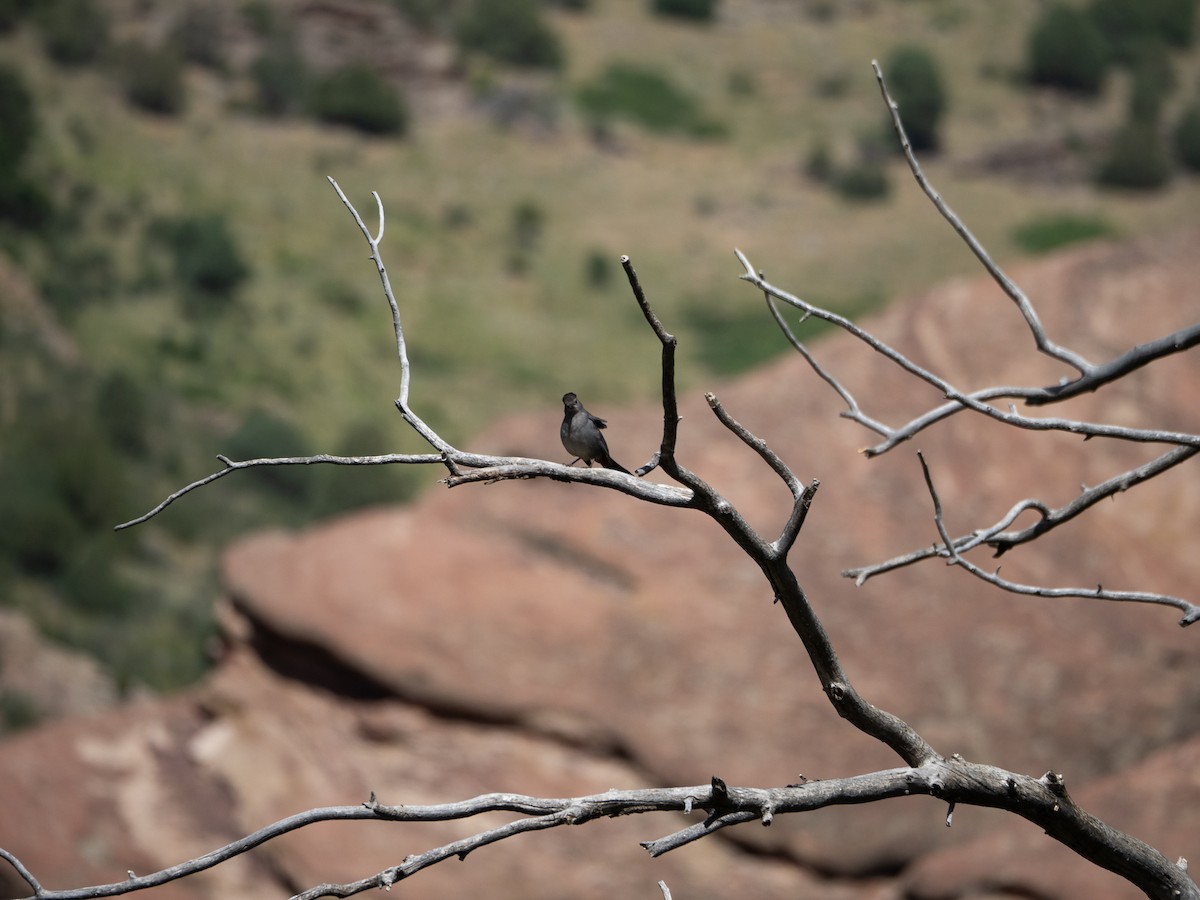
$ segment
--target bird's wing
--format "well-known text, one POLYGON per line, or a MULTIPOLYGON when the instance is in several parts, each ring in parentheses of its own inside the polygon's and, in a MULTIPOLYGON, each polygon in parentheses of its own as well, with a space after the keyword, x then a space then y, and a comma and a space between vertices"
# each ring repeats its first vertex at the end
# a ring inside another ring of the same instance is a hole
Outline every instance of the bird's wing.
POLYGON ((606 428, 607 426, 606 420, 600 418, 596 416, 589 413, 589 417, 591 421, 597 428, 602 429, 606 428))

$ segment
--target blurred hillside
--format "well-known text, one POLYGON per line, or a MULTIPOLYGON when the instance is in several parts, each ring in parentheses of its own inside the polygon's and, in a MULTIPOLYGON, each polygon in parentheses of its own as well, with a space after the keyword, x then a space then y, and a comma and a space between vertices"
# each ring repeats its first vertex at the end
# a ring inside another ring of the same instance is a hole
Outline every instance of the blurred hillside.
MULTIPOLYGON (((931 180, 1003 264, 1081 236, 1166 234, 1198 219, 1200 184, 1173 158, 1161 183, 1142 190, 1098 188, 1093 178, 1124 140, 1140 141, 1138 158, 1169 153, 1200 87, 1200 63, 1191 40, 1167 34, 1104 50, 1112 62, 1094 91, 1031 85, 1029 43, 1043 4, 960 0, 723 0, 711 21, 662 16, 641 0, 506 4, 499 19, 486 0, 214 0, 205 4, 148 0, 9 0, 1 4, 0 181, 0 603, 24 613, 47 637, 95 656, 123 689, 178 687, 204 669, 215 551, 239 533, 266 524, 297 524, 367 503, 401 501, 437 478, 432 471, 310 469, 244 474, 192 496, 151 525, 114 536, 110 530, 229 457, 421 450, 391 409, 399 377, 387 310, 357 229, 324 179, 333 175, 366 215, 378 190, 388 210, 384 256, 406 320, 417 410, 451 440, 462 442, 504 412, 552 408, 567 388, 606 406, 656 395, 659 357, 621 280, 617 256, 630 253, 660 316, 681 338, 681 383, 688 390, 750 368, 784 348, 752 295, 738 284, 732 248, 744 247, 777 284, 854 314, 976 266, 919 192, 882 135, 883 108, 869 64, 910 46, 932 58, 945 98, 935 148, 922 157, 931 180)), ((16 726, 53 710, 0 689, 4 721, 16 726)), ((557 436, 546 433, 543 454, 558 458, 557 436)))

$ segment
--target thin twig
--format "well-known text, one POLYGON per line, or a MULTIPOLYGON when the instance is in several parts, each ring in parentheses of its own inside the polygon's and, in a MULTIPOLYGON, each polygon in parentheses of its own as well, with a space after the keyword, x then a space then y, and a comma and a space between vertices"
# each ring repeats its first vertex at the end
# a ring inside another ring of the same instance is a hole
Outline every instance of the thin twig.
POLYGON ((1155 593, 1131 591, 1114 591, 1105 589, 1099 585, 1094 588, 1054 588, 1013 582, 1000 577, 998 569, 992 572, 986 571, 962 557, 949 534, 944 523, 941 503, 932 479, 929 467, 922 453, 918 453, 925 481, 933 503, 935 523, 950 565, 957 565, 981 580, 1012 593, 1047 598, 1083 598, 1122 602, 1134 602, 1174 607, 1184 612, 1184 616, 1179 623, 1182 628, 1193 623, 1200 617, 1200 607, 1182 598, 1155 593))
POLYGON ((922 190, 1005 293, 1016 303, 1030 330, 1040 351, 1071 366, 1082 374, 1089 372, 1094 366, 1078 353, 1058 346, 1048 338, 1032 304, 1018 286, 1002 271, 967 227, 944 201, 922 172, 902 123, 898 106, 888 92, 879 62, 872 60, 872 67, 909 167, 922 190))

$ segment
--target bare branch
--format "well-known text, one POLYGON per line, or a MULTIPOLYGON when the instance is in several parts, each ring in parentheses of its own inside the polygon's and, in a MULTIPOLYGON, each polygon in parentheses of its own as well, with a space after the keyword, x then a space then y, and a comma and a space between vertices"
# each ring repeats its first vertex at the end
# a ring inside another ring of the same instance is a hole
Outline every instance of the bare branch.
POLYGON ((154 517, 176 500, 196 489, 207 485, 235 471, 263 466, 278 466, 323 464, 346 465, 424 464, 443 462, 441 454, 389 454, 370 456, 339 456, 318 454, 313 456, 278 458, 261 458, 239 461, 233 461, 223 455, 218 455, 217 459, 223 463, 225 467, 174 492, 148 512, 136 518, 114 526, 114 530, 119 531, 142 523, 154 517))
POLYGON ((1043 389, 1043 394, 1030 397, 1026 402, 1030 405, 1044 405, 1096 390, 1104 385, 1117 380, 1133 371, 1159 359, 1191 348, 1200 343, 1200 322, 1189 327, 1151 341, 1137 345, 1109 362, 1095 366, 1086 374, 1079 378, 1060 385, 1050 386, 1043 389))
POLYGON ((1086 598, 1110 601, 1133 602, 1171 606, 1179 609, 1185 613, 1179 624, 1185 626, 1192 624, 1200 615, 1200 607, 1178 597, 1147 592, 1106 590, 1101 585, 1094 588, 1055 588, 1017 583, 1001 578, 998 569, 993 572, 987 572, 961 556, 957 546, 945 527, 940 499, 936 491, 928 465, 922 452, 918 453, 925 481, 933 502, 935 523, 942 541, 942 551, 938 555, 948 555, 950 564, 959 566, 981 580, 1012 593, 1049 598, 1086 598))
POLYGON ((1048 773, 1040 779, 966 761, 957 756, 949 759, 934 756, 921 766, 896 768, 844 778, 816 780, 780 788, 731 788, 715 776, 709 785, 608 792, 575 798, 541 798, 516 794, 485 794, 466 801, 428 806, 382 805, 373 798, 361 805, 313 809, 268 825, 251 835, 188 862, 151 874, 111 884, 60 891, 38 890, 36 880, 9 852, 0 852, 36 890, 31 900, 76 900, 123 895, 187 877, 288 832, 321 821, 370 819, 403 822, 447 821, 506 811, 528 816, 404 859, 401 863, 357 882, 318 885, 297 895, 293 900, 351 896, 371 889, 386 888, 448 858, 464 858, 474 849, 528 832, 584 823, 601 818, 657 812, 690 814, 696 808, 709 813, 705 820, 643 845, 653 858, 729 826, 757 820, 769 826, 775 815, 802 813, 832 806, 869 803, 904 796, 927 795, 952 804, 971 804, 1008 810, 1034 822, 1090 860, 1125 877, 1151 897, 1199 899, 1200 891, 1182 869, 1145 844, 1108 826, 1078 808, 1067 792, 1060 776, 1048 773))
POLYGON ((879 62, 872 60, 872 66, 906 159, 915 178, 923 191, 1005 293, 1015 302, 1032 333, 1039 351, 1071 366, 1082 374, 1090 372, 1094 366, 1080 355, 1057 345, 1048 338, 1032 305, 1018 286, 1008 278, 966 226, 950 208, 928 181, 921 169, 902 124, 898 106, 888 93, 879 62))
MULTIPOLYGON (((1105 437, 1133 442, 1177 444, 1200 448, 1200 435, 1155 429, 1144 429, 1061 418, 1033 418, 1021 415, 1012 407, 1005 411, 986 403, 983 399, 1014 398, 1027 398, 1039 390, 1015 387, 994 388, 975 394, 962 392, 947 381, 922 367, 874 335, 842 316, 817 306, 775 286, 761 277, 741 251, 734 251, 746 270, 741 278, 773 297, 810 315, 832 323, 853 335, 881 355, 938 390, 955 403, 1009 425, 1035 431, 1062 431, 1080 435, 1086 438, 1105 437)), ((919 427, 924 427, 956 410, 939 408, 919 427)))

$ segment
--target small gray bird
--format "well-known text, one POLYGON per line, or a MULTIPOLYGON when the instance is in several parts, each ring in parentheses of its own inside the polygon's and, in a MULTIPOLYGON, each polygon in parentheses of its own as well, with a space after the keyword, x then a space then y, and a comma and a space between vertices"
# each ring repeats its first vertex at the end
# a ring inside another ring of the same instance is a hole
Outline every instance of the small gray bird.
POLYGON ((633 474, 610 457, 606 441, 600 430, 606 427, 606 421, 589 413, 579 401, 575 393, 569 392, 563 396, 564 416, 560 431, 560 435, 564 448, 576 457, 571 464, 581 459, 589 468, 593 460, 599 463, 604 467, 628 474, 633 474))

